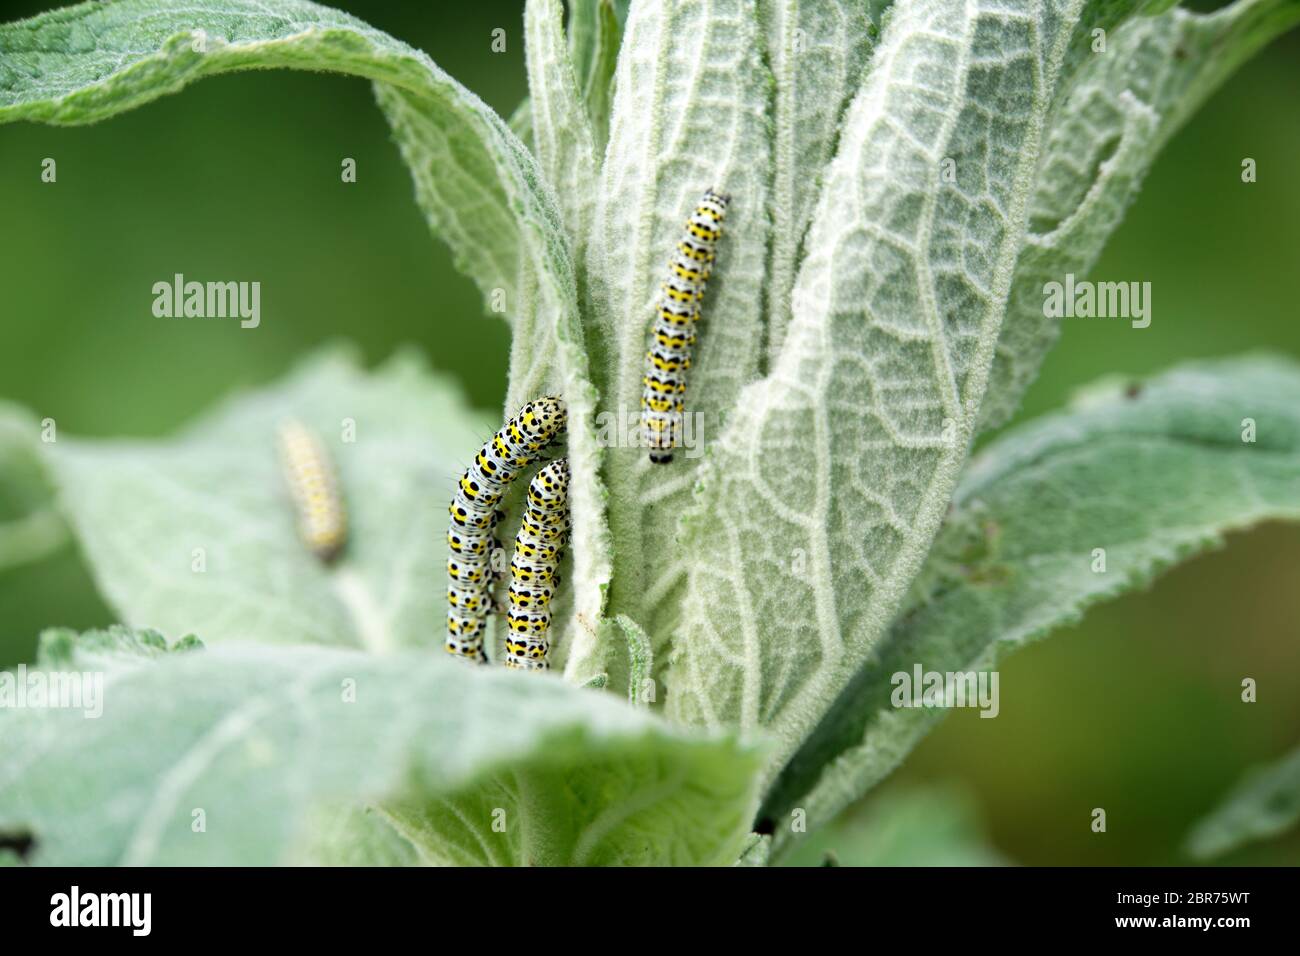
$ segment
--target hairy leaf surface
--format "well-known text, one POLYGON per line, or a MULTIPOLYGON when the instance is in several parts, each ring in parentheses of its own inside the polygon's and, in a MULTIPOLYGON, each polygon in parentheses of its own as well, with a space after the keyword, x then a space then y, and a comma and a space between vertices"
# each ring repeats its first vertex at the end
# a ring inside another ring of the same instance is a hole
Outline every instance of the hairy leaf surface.
POLYGON ((1017 429, 992 444, 971 463, 906 614, 897 621, 769 795, 765 812, 777 818, 793 806, 805 807, 811 827, 827 820, 890 772, 943 715, 943 710, 893 708, 891 676, 915 668, 944 673, 992 668, 1000 655, 1077 620, 1088 606, 1148 584, 1158 572, 1221 543, 1224 533, 1270 519, 1300 520, 1300 366, 1279 359, 1255 358, 1188 365, 1144 382, 1114 382, 1089 389, 1071 409, 1017 429), (1247 418, 1255 422, 1255 442, 1243 441, 1247 418), (1104 549, 1105 572, 1097 572, 1098 548, 1104 549))
POLYGON ((1058 73, 1079 9, 1078 3, 924 1, 894 6, 864 84, 851 105, 807 239, 808 251, 794 289, 792 322, 772 374, 743 390, 734 419, 706 464, 684 539, 692 563, 669 679, 668 712, 684 722, 768 730, 780 739, 770 774, 800 746, 885 632, 932 542, 964 459, 983 394, 1023 224, 1028 185, 1058 73))
POLYGON ((440 655, 377 656, 336 649, 235 644, 177 654, 147 646, 147 659, 103 651, 85 660, 76 653, 42 661, 46 669, 95 669, 104 675, 103 715, 93 720, 72 709, 0 709, 0 832, 26 832, 36 841, 28 862, 78 865, 281 864, 329 858, 329 833, 315 826, 332 807, 368 805, 387 825, 354 814, 336 818, 334 861, 365 862, 409 854, 388 830, 400 832, 423 862, 447 864, 708 864, 732 861, 742 845, 753 808, 755 755, 726 740, 689 734, 607 696, 534 675, 469 666, 440 655))

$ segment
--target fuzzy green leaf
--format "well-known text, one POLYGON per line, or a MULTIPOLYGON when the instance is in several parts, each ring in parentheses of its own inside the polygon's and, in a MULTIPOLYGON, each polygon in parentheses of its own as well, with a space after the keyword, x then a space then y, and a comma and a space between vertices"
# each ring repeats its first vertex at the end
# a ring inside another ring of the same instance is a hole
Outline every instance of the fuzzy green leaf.
POLYGON ((880 796, 863 812, 856 811, 813 835, 785 861, 789 865, 815 866, 820 865, 889 867, 893 866, 978 867, 1003 865, 1007 861, 991 847, 982 832, 975 805, 963 791, 935 788, 916 788, 880 796))
POLYGON ((792 313, 791 298, 797 271, 805 251, 804 240, 813 214, 825 171, 835 152, 845 108, 860 87, 880 22, 869 20, 866 6, 858 0, 763 0, 761 6, 766 27, 767 57, 774 75, 773 126, 773 181, 771 201, 772 237, 767 270, 766 315, 767 359, 776 363, 792 313))
POLYGON ((1300 365, 1261 358, 1192 364, 1143 382, 1103 384, 1083 393, 1072 409, 1017 429, 992 444, 971 463, 906 614, 898 620, 768 796, 765 812, 777 819, 797 805, 807 811, 810 828, 828 820, 890 772, 945 713, 936 709, 896 709, 891 705, 892 675, 921 665, 925 671, 952 672, 990 669, 1001 654, 1078 620, 1085 608, 1147 584, 1159 571, 1220 543, 1224 533, 1270 519, 1300 519, 1300 365), (1098 548, 1104 549, 1105 572, 1095 571, 1098 548), (1255 442, 1244 442, 1248 420, 1253 421, 1255 442))
POLYGON ((596 158, 591 127, 579 91, 563 29, 563 7, 560 0, 528 0, 525 12, 526 49, 531 105, 531 125, 537 155, 543 171, 558 197, 568 235, 575 239, 575 258, 581 263, 585 247, 580 243, 589 233, 595 198, 592 187, 596 174, 596 158))
MULTIPOLYGON (((602 153, 608 136, 613 80, 623 27, 627 17, 629 0, 569 0, 569 17, 566 32, 569 54, 593 132, 597 154, 602 153)), ((523 141, 534 147, 532 139, 532 105, 530 97, 525 97, 510 118, 509 125, 523 141)))
MULTIPOLYGON (((23 409, 0 401, 0 571, 41 560, 57 551, 68 541, 67 525, 52 504, 52 491, 40 457, 42 424, 23 409)), ((47 433, 57 438, 56 430, 47 433)))
POLYGON ((613 81, 624 25, 627 19, 629 0, 571 0, 568 32, 569 48, 591 125, 597 154, 602 154, 607 141, 612 103, 613 81))
MULTIPOLYGON (((711 864, 732 862, 746 838, 754 797, 755 755, 726 740, 685 733, 604 695, 574 688, 557 679, 471 666, 435 654, 382 657, 337 649, 230 644, 182 654, 158 654, 127 667, 63 657, 57 666, 78 670, 104 667, 103 715, 93 720, 72 709, 0 709, 0 833, 25 833, 36 841, 28 861, 47 864, 279 864, 331 858, 319 822, 332 807, 367 805, 407 840, 422 862, 468 864, 711 864), (194 826, 201 809, 205 827, 194 826)), ((377 821, 350 813, 334 817, 339 838, 332 861, 375 862, 414 859, 377 821)))
POLYGON ((1195 859, 1206 860, 1222 855, 1250 842, 1271 838, 1286 832, 1300 820, 1300 748, 1273 764, 1256 769, 1249 773, 1217 809, 1194 828, 1187 841, 1187 850, 1195 859))
POLYGON ((456 474, 491 427, 470 413, 454 387, 431 376, 413 356, 402 356, 370 375, 340 353, 326 353, 308 362, 281 384, 235 397, 173 440, 82 440, 60 436, 47 456, 62 499, 102 593, 125 622, 179 634, 199 625, 210 644, 230 640, 347 645, 380 651, 404 647, 438 648, 445 611, 446 509, 456 474), (300 418, 318 432, 336 462, 351 535, 340 560, 324 565, 297 539, 294 510, 277 459, 276 430, 282 419, 300 418))
POLYGON ((1065 281, 1065 274, 1086 275, 1136 195, 1159 150, 1211 93, 1264 44, 1300 20, 1298 0, 1242 0, 1211 14, 1190 13, 1176 8, 1152 17, 1137 17, 1113 30, 1104 53, 1085 53, 1078 71, 1057 108, 1046 138, 1030 209, 1029 229, 1018 260, 980 427, 995 427, 1014 412, 1059 333, 1061 319, 1044 317, 1044 284, 1065 281))
POLYGON ((770 774, 799 748, 887 630, 938 529, 973 433, 1020 238, 1039 139, 1080 6, 1077 2, 922 0, 893 7, 866 79, 851 106, 809 231, 788 332, 772 374, 744 389, 733 420, 701 470, 701 491, 683 535, 690 571, 667 687, 668 712, 684 722, 768 730, 779 739, 770 774))
POLYGON ((762 295, 770 227, 771 133, 767 116, 771 95, 771 73, 762 60, 763 44, 756 0, 686 0, 682 2, 635 4, 630 13, 617 67, 613 121, 601 179, 594 234, 590 245, 591 309, 588 328, 594 374, 611 421, 606 473, 610 492, 614 563, 608 614, 624 614, 643 625, 654 641, 659 662, 675 617, 685 565, 675 540, 675 519, 686 501, 703 446, 719 435, 742 387, 759 374, 763 339, 762 295), (704 190, 711 187, 734 195, 703 312, 689 383, 693 448, 684 449, 670 467, 651 466, 644 447, 632 447, 628 433, 636 435, 646 349, 656 296, 673 246, 704 190))

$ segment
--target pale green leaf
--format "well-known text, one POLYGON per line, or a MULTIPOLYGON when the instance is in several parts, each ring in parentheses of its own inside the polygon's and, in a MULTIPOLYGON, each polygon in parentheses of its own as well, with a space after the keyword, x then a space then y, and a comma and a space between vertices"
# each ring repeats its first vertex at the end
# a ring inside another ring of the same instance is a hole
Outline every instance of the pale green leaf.
POLYGON ((530 151, 535 151, 536 146, 533 134, 531 110, 531 100, 526 97, 518 105, 507 121, 508 127, 530 151))
MULTIPOLYGON (((374 862, 412 859, 375 820, 341 817, 332 851, 319 846, 332 835, 316 826, 332 807, 369 805, 408 840, 423 863, 708 864, 732 862, 742 846, 753 809, 755 755, 724 739, 688 734, 602 694, 576 689, 555 678, 468 666, 438 654, 378 656, 321 647, 282 648, 237 643, 106 669, 103 716, 93 720, 72 709, 0 709, 0 832, 33 838, 29 862, 49 864, 271 864, 315 860, 374 862), (195 830, 195 810, 203 810, 204 829, 195 830)), ((84 667, 74 655, 63 668, 84 667)))
POLYGON ((568 235, 573 237, 575 260, 581 263, 585 250, 584 241, 590 230, 595 198, 593 187, 596 176, 596 158, 591 127, 585 107, 581 100, 563 29, 563 6, 560 0, 528 0, 525 10, 526 57, 529 78, 531 122, 536 151, 542 170, 556 193, 568 235))
POLYGON ((1258 768, 1249 773, 1214 812, 1197 824, 1187 840, 1187 850, 1195 859, 1208 860, 1236 849, 1245 844, 1278 836, 1293 827, 1300 819, 1300 748, 1273 764, 1258 768))
MULTIPOLYGON (((608 136, 613 80, 622 33, 628 10, 628 0, 570 0, 567 30, 568 51, 574 74, 590 124, 596 157, 602 155, 608 136)), ((534 134, 531 97, 525 97, 512 114, 507 125, 530 149, 537 150, 534 134)))
POLYGON ((135 629, 116 624, 106 629, 79 633, 66 628, 55 628, 44 631, 39 637, 37 657, 39 667, 52 671, 70 670, 91 671, 120 670, 149 663, 167 654, 201 650, 204 644, 191 634, 169 644, 163 634, 151 629, 135 629))
POLYGON ((457 474, 492 427, 470 412, 454 387, 431 376, 413 356, 406 354, 369 375, 340 353, 326 353, 306 363, 282 384, 237 396, 173 440, 84 440, 61 436, 46 456, 100 590, 123 621, 179 634, 199 626, 210 644, 231 640, 349 645, 380 651, 403 647, 439 648, 445 611, 446 509, 457 474), (277 461, 276 428, 286 418, 299 418, 317 431, 337 464, 351 537, 339 561, 321 564, 297 539, 294 510, 277 461), (356 441, 344 441, 353 426, 356 441))
POLYGON ((1041 131, 1079 9, 1079 2, 921 0, 893 7, 863 87, 850 107, 806 242, 807 250, 793 294, 793 318, 772 374, 745 389, 733 420, 701 470, 701 492, 683 535, 691 569, 667 687, 668 712, 683 722, 767 730, 779 738, 769 775, 797 750, 888 628, 938 529, 968 447, 988 374, 1010 276, 1023 232, 1024 211, 1041 131), (945 182, 945 159, 954 162, 955 181, 945 182))
POLYGON ((310 811, 302 826, 303 844, 295 853, 294 863, 323 866, 418 866, 426 862, 415 845, 398 833, 380 810, 368 807, 319 807, 310 811))
POLYGON ((825 170, 835 152, 845 108, 860 87, 876 30, 861 0, 763 0, 760 4, 766 28, 767 58, 774 76, 772 194, 769 207, 772 224, 765 302, 769 361, 776 362, 791 318, 791 294, 825 170))
POLYGON ((1013 412, 1059 333, 1061 319, 1044 317, 1045 284, 1072 274, 1081 279, 1093 268, 1107 238, 1117 227, 1160 149, 1214 90, 1264 44, 1300 20, 1298 0, 1241 0, 1211 14, 1190 13, 1176 8, 1153 17, 1134 18, 1109 33, 1105 53, 1085 52, 1079 69, 1056 110, 1046 138, 1029 213, 1029 228, 1016 267, 1006 316, 983 409, 981 427, 1001 425, 1013 412))
POLYGON ((942 673, 990 669, 1001 654, 1078 620, 1084 608, 1147 584, 1160 571, 1220 543, 1224 533, 1270 519, 1300 519, 1300 368, 1293 363, 1261 358, 1192 364, 1141 383, 1116 382, 1086 391, 1071 409, 1017 429, 992 444, 971 463, 906 614, 897 621, 768 796, 764 813, 778 819, 796 805, 807 810, 810 828, 828 820, 890 772, 943 715, 942 709, 898 709, 891 705, 892 675, 915 668, 942 673), (1254 421, 1256 441, 1243 442, 1247 418, 1254 421), (1105 573, 1094 571, 1098 547, 1105 550, 1105 573))
POLYGON ((605 643, 625 645, 628 662, 627 696, 629 703, 639 706, 648 706, 659 698, 654 685, 645 683, 653 680, 654 666, 653 645, 648 635, 638 624, 624 615, 601 621, 600 640, 605 643))
POLYGON ((597 155, 602 154, 607 141, 612 103, 613 82, 624 24, 627 20, 629 0, 570 0, 568 32, 569 47, 575 71, 592 128, 597 155))
POLYGON ((608 139, 613 96, 614 79, 622 37, 623 26, 626 21, 628 9, 627 0, 598 0, 595 43, 592 58, 583 87, 584 98, 592 124, 594 141, 598 155, 603 154, 608 139))
POLYGON ((0 401, 0 571, 39 561, 53 554, 66 544, 69 536, 66 524, 52 504, 52 491, 39 454, 43 426, 29 413, 15 405, 0 401))
POLYGON ((568 16, 566 35, 568 49, 576 74, 580 82, 584 82, 595 59, 599 25, 599 9, 602 4, 601 0, 567 0, 568 16))
POLYGON ((933 787, 917 787, 881 796, 864 809, 838 820, 809 837, 786 861, 786 865, 805 866, 827 865, 873 867, 979 867, 1004 865, 1006 861, 989 843, 983 832, 973 800, 962 791, 933 787))

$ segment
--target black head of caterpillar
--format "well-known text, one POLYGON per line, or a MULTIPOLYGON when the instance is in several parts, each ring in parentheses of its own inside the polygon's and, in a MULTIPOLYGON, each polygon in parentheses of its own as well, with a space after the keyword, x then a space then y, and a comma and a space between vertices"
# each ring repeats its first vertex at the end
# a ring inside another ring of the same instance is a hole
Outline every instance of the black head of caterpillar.
POLYGON ((650 347, 646 354, 642 404, 642 437, 649 450, 650 461, 659 464, 672 462, 674 448, 680 446, 684 406, 679 399, 668 400, 665 396, 681 396, 685 391, 687 374, 691 366, 691 353, 696 341, 695 326, 700 316, 700 306, 712 269, 730 197, 713 189, 705 192, 687 221, 683 232, 673 250, 656 305, 650 347))

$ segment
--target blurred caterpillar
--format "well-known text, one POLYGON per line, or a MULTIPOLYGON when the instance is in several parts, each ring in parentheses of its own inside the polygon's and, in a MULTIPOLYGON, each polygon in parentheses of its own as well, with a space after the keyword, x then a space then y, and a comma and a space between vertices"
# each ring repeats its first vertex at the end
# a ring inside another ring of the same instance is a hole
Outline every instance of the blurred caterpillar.
POLYGON ((286 420, 278 428, 278 449, 286 481, 297 510, 299 534, 304 544, 322 561, 329 562, 342 550, 347 538, 347 514, 338 486, 333 464, 325 447, 318 435, 299 420, 286 420))
POLYGON ((570 473, 567 459, 560 459, 545 465, 529 483, 527 509, 517 536, 510 568, 511 578, 508 594, 509 602, 505 665, 510 668, 532 670, 548 669, 549 641, 547 635, 551 619, 550 603, 557 585, 556 573, 569 529, 568 488, 570 473))
POLYGON ((673 459, 672 449, 680 446, 687 372, 691 366, 691 351, 696 341, 695 327, 699 317, 699 305, 711 272, 729 198, 710 189, 704 195, 690 218, 670 260, 668 274, 658 297, 650 347, 646 354, 642 402, 642 430, 652 463, 667 463, 673 459))
POLYGON ((496 556, 504 554, 494 532, 503 514, 497 507, 520 470, 537 460, 543 450, 566 428, 567 414, 563 400, 549 395, 526 404, 483 447, 461 477, 449 510, 448 602, 446 652, 485 664, 484 636, 492 600, 491 589, 500 574, 496 556))

